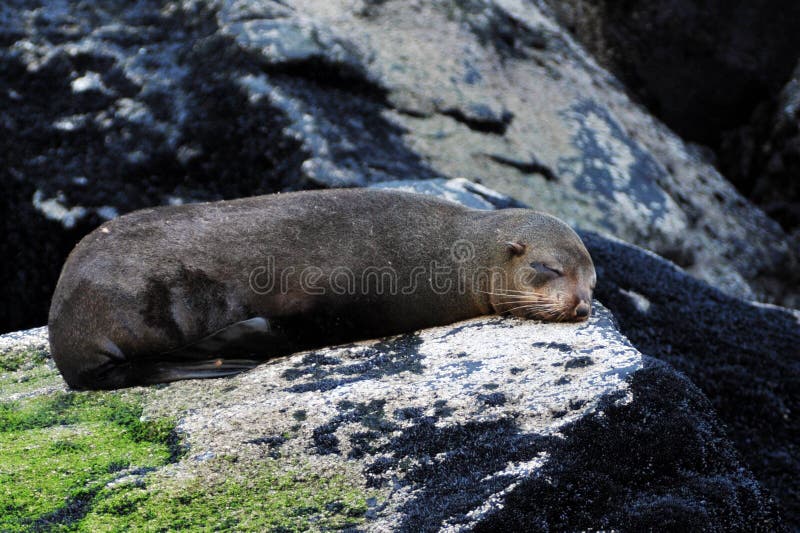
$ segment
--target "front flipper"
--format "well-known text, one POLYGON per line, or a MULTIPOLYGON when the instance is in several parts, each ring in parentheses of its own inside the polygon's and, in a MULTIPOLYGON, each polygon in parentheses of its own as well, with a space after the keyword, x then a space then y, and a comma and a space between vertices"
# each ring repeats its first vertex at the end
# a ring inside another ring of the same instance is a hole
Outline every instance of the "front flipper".
POLYGON ((154 358, 146 359, 135 365, 135 381, 140 384, 153 384, 188 379, 214 378, 234 375, 253 368, 275 353, 280 335, 273 334, 268 320, 262 317, 255 317, 225 327, 201 339, 171 351, 160 354, 154 358))
POLYGON ((256 317, 236 323, 219 330, 201 339, 161 355, 164 358, 173 360, 184 359, 197 361, 217 356, 234 354, 245 355, 263 354, 265 356, 271 355, 269 343, 273 339, 274 335, 268 320, 262 317, 256 317))

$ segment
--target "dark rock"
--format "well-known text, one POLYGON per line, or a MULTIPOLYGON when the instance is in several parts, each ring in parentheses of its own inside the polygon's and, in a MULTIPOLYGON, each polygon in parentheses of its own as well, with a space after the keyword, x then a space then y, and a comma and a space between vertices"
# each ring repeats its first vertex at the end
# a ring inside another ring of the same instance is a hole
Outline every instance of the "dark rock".
POLYGON ((755 109, 748 124, 728 132, 724 136, 721 149, 721 158, 728 176, 744 194, 764 209, 766 213, 779 222, 786 231, 794 234, 795 244, 800 247, 800 182, 797 178, 800 174, 800 62, 781 91, 755 109))
POLYGON ((549 439, 543 449, 550 458, 539 471, 510 491, 503 507, 487 514, 475 527, 474 531, 560 531, 605 530, 641 531, 654 528, 664 531, 781 531, 783 527, 768 496, 748 472, 741 468, 737 452, 727 439, 711 405, 699 389, 664 363, 648 359, 645 367, 630 378, 630 401, 609 395, 593 414, 562 429, 563 439, 549 439))
POLYGON ((595 296, 612 310, 623 332, 644 353, 667 362, 688 376, 708 397, 740 453, 754 473, 782 505, 788 524, 800 525, 800 423, 797 418, 800 406, 800 313, 777 307, 749 302, 729 296, 689 276, 674 265, 644 250, 584 231, 582 236, 595 262, 598 272, 598 285, 595 296))
POLYGON ((591 357, 585 356, 573 358, 565 362, 564 366, 566 369, 573 368, 580 368, 592 365, 594 363, 591 357))
POLYGON ((685 0, 629 1, 595 0, 548 1, 558 19, 607 67, 622 79, 628 89, 641 98, 656 115, 686 139, 718 147, 722 132, 745 123, 757 105, 779 91, 796 64, 800 47, 800 3, 783 0, 761 0, 733 5, 723 0, 696 2, 685 0))

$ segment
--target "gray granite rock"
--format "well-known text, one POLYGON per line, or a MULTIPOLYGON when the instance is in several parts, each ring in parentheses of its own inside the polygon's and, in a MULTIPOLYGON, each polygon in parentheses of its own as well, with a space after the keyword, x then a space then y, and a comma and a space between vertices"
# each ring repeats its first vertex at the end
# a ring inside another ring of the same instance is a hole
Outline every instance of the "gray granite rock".
POLYGON ((203 384, 202 389, 226 389, 210 406, 191 397, 199 391, 197 383, 179 383, 158 392, 161 407, 192 398, 193 410, 179 424, 191 452, 176 468, 191 471, 202 457, 234 454, 254 457, 264 453, 264 446, 249 444, 272 435, 292 435, 278 449, 283 460, 307 460, 319 471, 346 469, 361 473, 351 481, 378 490, 382 495, 364 529, 379 531, 406 529, 412 524, 423 525, 426 530, 469 525, 502 502, 502 495, 522 480, 530 477, 546 460, 536 444, 537 436, 554 435, 563 427, 593 411, 598 400, 608 393, 626 390, 625 378, 641 366, 641 356, 614 329, 609 312, 599 308, 594 319, 585 325, 551 325, 513 319, 485 318, 386 339, 298 354, 258 368, 228 382, 203 384), (301 423, 292 414, 304 412, 301 423))

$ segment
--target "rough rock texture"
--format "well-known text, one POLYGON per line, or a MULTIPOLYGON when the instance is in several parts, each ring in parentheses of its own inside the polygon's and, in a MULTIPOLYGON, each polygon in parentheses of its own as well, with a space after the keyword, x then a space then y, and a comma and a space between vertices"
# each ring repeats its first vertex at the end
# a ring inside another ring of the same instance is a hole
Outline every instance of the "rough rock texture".
POLYGON ((800 246, 800 161, 800 60, 790 79, 778 94, 758 107, 754 112, 749 123, 743 127, 727 133, 723 140, 721 156, 726 162, 728 177, 752 200, 794 236, 795 246, 800 246))
MULTIPOLYGON (((437 529, 444 526, 465 526, 479 519, 510 488, 527 477, 545 461, 539 440, 593 410, 602 394, 626 390, 625 378, 641 366, 641 356, 614 332, 609 312, 601 310, 587 326, 556 326, 498 318, 481 319, 373 342, 310 352, 261 367, 226 384, 226 393, 208 406, 197 406, 180 424, 194 458, 234 453, 259 456, 264 446, 242 444, 289 433, 292 438, 278 447, 282 457, 301 456, 322 471, 348 468, 362 475, 352 481, 377 489, 383 495, 367 525, 375 531, 437 529), (299 429, 294 413, 303 412, 299 429)), ((187 399, 186 384, 161 391, 163 405, 187 399)), ((183 467, 193 468, 191 457, 183 467)))
POLYGON ((627 90, 685 139, 706 145, 716 152, 715 163, 746 197, 761 207, 788 232, 800 230, 800 191, 797 186, 800 169, 800 149, 798 145, 798 83, 800 52, 800 3, 783 0, 762 0, 734 3, 718 0, 699 2, 683 0, 630 1, 588 0, 545 0, 560 23, 585 45, 595 58, 623 81, 627 90))
POLYGON ((689 276, 674 265, 644 250, 584 231, 582 236, 595 262, 599 281, 595 296, 613 311, 620 323, 620 328, 642 352, 667 362, 688 376, 708 397, 744 459, 758 478, 783 505, 787 523, 800 525, 800 360, 800 312, 769 305, 748 302, 725 294, 689 276))
POLYGON ((604 230, 669 257, 695 275, 731 293, 792 304, 797 295, 793 251, 780 227, 751 206, 698 154, 629 99, 620 85, 533 3, 522 0, 419 2, 340 0, 259 1, 209 0, 82 3, 11 0, 0 5, 0 184, 3 188, 0 255, 14 259, 0 266, 0 323, 5 330, 42 323, 61 263, 74 242, 105 218, 147 205, 238 196, 298 188, 357 185, 401 179, 466 177, 591 229, 604 230))
POLYGON ((724 474, 739 463, 739 456, 728 443, 721 425, 701 392, 684 377, 662 363, 646 360, 645 369, 635 373, 630 381, 631 403, 617 403, 609 396, 600 407, 600 415, 586 417, 563 430, 564 439, 555 441, 549 451, 551 459, 534 475, 519 484, 506 498, 505 506, 488 516, 474 531, 575 531, 598 530, 646 531, 688 531, 783 530, 773 513, 762 505, 766 495, 760 490, 746 490, 753 483, 748 476, 730 478, 724 474), (732 508, 723 503, 732 499, 737 502, 732 508))
MULTIPOLYGON (((180 453, 166 466, 139 470, 132 463, 105 484, 41 518, 29 517, 28 522, 52 527, 104 525, 146 527, 154 522, 168 526, 252 529, 252 517, 237 510, 248 505, 248 483, 268 472, 294 472, 294 476, 255 494, 268 518, 272 503, 310 478, 312 492, 327 492, 333 479, 349 488, 343 500, 340 493, 310 507, 303 498, 282 509, 283 528, 294 529, 306 524, 350 526, 367 531, 435 531, 492 530, 513 525, 536 529, 626 528, 780 529, 774 507, 724 436, 710 404, 689 381, 664 364, 647 361, 617 331, 611 314, 596 302, 594 316, 584 324, 547 324, 508 318, 488 317, 388 338, 301 353, 271 362, 236 377, 104 393, 66 392, 49 359, 32 359, 0 376, 3 423, 29 403, 48 397, 141 394, 144 400, 143 420, 176 419, 180 453), (204 490, 214 495, 222 485, 227 503, 206 517, 185 514, 204 490), (154 497, 170 502, 158 516, 147 513, 154 497)), ((46 339, 46 328, 0 337, 0 361, 15 353, 38 353, 46 339)), ((71 431, 69 423, 21 437, 42 440, 71 431)))

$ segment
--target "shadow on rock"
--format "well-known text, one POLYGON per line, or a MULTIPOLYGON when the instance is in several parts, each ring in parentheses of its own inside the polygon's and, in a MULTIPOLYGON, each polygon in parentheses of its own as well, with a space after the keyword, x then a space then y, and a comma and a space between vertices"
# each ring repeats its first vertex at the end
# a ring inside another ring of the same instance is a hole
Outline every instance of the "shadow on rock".
POLYGON ((654 527, 662 531, 781 530, 781 524, 768 498, 746 469, 741 468, 736 452, 724 434, 708 401, 694 385, 661 362, 649 360, 646 368, 634 374, 630 381, 632 400, 624 400, 624 392, 608 395, 595 413, 562 429, 563 439, 551 439, 546 449, 549 458, 541 469, 510 492, 502 509, 490 514, 474 528, 477 532, 508 531, 648 530, 654 527))

